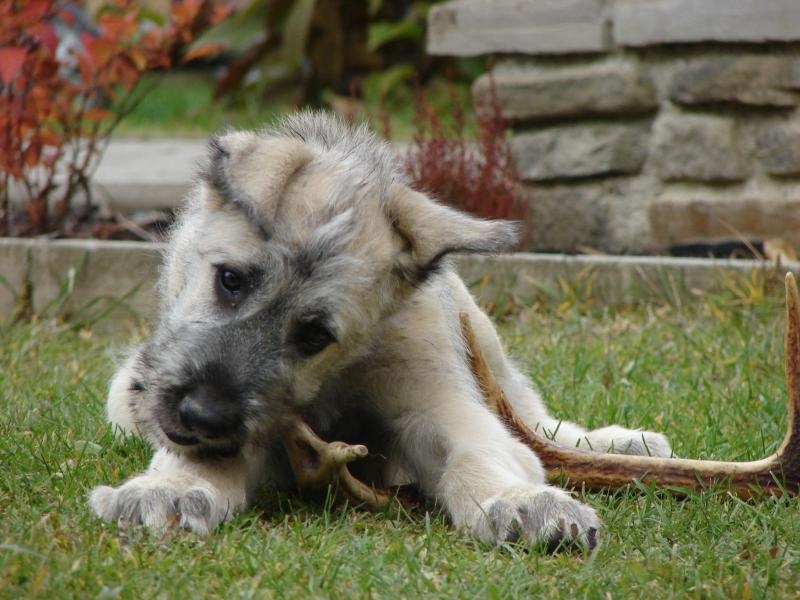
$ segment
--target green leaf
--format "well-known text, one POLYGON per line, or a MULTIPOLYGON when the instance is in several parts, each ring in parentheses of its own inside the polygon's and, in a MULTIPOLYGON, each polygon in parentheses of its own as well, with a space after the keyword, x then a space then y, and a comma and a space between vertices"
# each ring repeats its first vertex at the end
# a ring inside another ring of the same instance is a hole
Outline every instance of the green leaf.
POLYGON ((159 26, 163 26, 166 22, 166 17, 164 13, 157 10, 155 10, 145 7, 141 7, 139 10, 141 19, 151 21, 159 26))
POLYGON ((286 19, 283 30, 283 37, 282 52, 285 59, 289 64, 299 66, 305 57, 311 22, 317 0, 297 0, 286 19))
POLYGON ((384 97, 392 93, 399 85, 408 80, 413 78, 416 72, 413 66, 409 63, 402 63, 384 71, 375 72, 365 77, 364 86, 371 98, 378 102, 380 98, 384 97))
POLYGON ((265 34, 264 29, 264 18, 267 8, 265 0, 255 0, 246 7, 236 12, 207 30, 190 45, 190 49, 205 45, 222 44, 227 52, 236 54, 246 50, 262 39, 265 34))
POLYGON ((420 24, 414 21, 405 20, 396 22, 377 22, 369 25, 367 35, 367 49, 373 51, 390 42, 401 39, 418 40, 422 39, 423 34, 423 30, 420 24))

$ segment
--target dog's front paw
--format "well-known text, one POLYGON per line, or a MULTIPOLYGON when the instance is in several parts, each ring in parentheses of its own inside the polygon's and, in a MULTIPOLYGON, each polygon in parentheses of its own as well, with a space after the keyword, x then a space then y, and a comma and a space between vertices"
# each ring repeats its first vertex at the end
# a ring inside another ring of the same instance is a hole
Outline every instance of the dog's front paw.
POLYGON ((550 552, 562 546, 572 546, 592 550, 597 546, 600 523, 595 511, 590 507, 577 501, 561 489, 544 486, 531 486, 510 489, 482 504, 471 528, 473 534, 480 540, 492 543, 522 540, 534 545, 544 544, 550 552))
POLYGON ((148 528, 161 529, 175 519, 180 526, 206 536, 209 531, 228 517, 228 506, 220 506, 213 492, 199 481, 184 481, 149 475, 141 475, 116 488, 108 486, 98 486, 91 493, 89 503, 93 511, 104 520, 118 523, 121 528, 130 525, 143 525, 148 528))

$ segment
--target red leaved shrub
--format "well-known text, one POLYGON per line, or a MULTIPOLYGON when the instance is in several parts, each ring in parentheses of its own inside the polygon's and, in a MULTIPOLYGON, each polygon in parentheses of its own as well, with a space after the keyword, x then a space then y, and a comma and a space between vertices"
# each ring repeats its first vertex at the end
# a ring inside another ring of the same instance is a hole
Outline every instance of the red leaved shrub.
POLYGON ((415 106, 416 131, 405 158, 405 168, 415 188, 425 192, 445 203, 482 217, 519 220, 523 227, 523 239, 528 235, 529 209, 523 195, 519 175, 506 134, 509 123, 503 118, 500 105, 492 84, 490 106, 479 109, 476 115, 477 132, 473 141, 465 137, 465 115, 457 100, 453 98, 453 110, 446 122, 419 93, 415 106))
MULTIPOLYGON (((133 0, 114 0, 101 9, 94 23, 80 23, 82 2, 62 2, 51 0, 0 0, 0 235, 42 234, 64 228, 76 192, 83 191, 88 199, 84 212, 88 215, 89 179, 107 139, 120 120, 132 110, 138 100, 137 85, 143 73, 155 68, 168 68, 179 58, 187 44, 203 29, 223 18, 229 10, 224 2, 216 0, 173 0, 168 18, 162 25, 144 16, 133 0), (11 199, 12 182, 20 192, 20 202, 11 199)), ((209 47, 200 47, 185 55, 184 61, 210 51, 209 47)))

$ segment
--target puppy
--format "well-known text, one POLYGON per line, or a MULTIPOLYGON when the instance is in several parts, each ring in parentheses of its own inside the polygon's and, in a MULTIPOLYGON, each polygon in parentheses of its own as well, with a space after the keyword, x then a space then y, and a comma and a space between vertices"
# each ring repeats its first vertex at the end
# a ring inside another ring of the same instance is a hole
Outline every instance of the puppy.
POLYGON ((600 525, 594 510, 547 483, 538 456, 514 438, 485 404, 469 367, 458 313, 468 313, 483 354, 518 414, 533 428, 545 429, 561 444, 609 451, 670 456, 670 447, 663 435, 613 426, 589 432, 550 416, 536 391, 506 356, 491 321, 479 308, 447 260, 451 253, 492 253, 514 248, 517 228, 509 222, 480 220, 440 204, 407 186, 392 149, 363 128, 353 129, 326 114, 304 111, 263 133, 231 133, 210 141, 208 159, 171 234, 159 282, 160 314, 151 339, 133 351, 112 380, 107 407, 110 421, 122 431, 137 431, 153 444, 156 453, 147 471, 116 487, 99 486, 91 494, 90 505, 101 518, 161 527, 178 513, 182 524, 202 535, 249 504, 263 483, 289 484, 279 430, 286 414, 300 414, 320 435, 358 437, 386 459, 379 465, 382 484, 413 482, 444 506, 454 525, 489 543, 515 539, 544 544, 562 539, 592 547, 600 525))

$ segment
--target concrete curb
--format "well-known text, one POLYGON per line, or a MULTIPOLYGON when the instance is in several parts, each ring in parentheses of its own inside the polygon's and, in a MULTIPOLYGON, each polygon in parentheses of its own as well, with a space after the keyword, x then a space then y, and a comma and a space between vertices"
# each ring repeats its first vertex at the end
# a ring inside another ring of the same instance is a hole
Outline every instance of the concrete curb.
POLYGON ((511 302, 527 304, 536 298, 559 299, 571 296, 580 300, 592 300, 593 306, 617 306, 624 303, 680 300, 682 294, 691 290, 711 291, 722 286, 724 278, 736 274, 743 276, 782 276, 787 272, 800 273, 800 262, 782 263, 779 274, 774 263, 746 260, 614 255, 580 256, 549 254, 518 253, 500 256, 462 256, 457 258, 458 271, 481 303, 502 306, 511 302))
POLYGON ((152 317, 157 301, 154 285, 159 264, 162 245, 142 242, 112 242, 96 240, 50 240, 11 238, 0 238, 0 321, 7 320, 13 315, 22 297, 30 293, 30 307, 35 314, 45 317, 70 317, 77 321, 94 320, 100 315, 112 322, 130 321, 135 322, 152 317))
MULTIPOLYGON (((92 320, 99 315, 113 323, 152 318, 159 297, 154 289, 163 245, 143 242, 114 242, 95 240, 53 240, 0 238, 0 321, 10 319, 27 284, 31 294, 31 307, 35 313, 44 316, 70 316, 78 320, 92 320)), ((629 256, 576 256, 520 253, 500 256, 456 256, 457 269, 481 302, 502 307, 510 302, 527 303, 538 297, 556 299, 569 295, 592 300, 595 306, 612 306, 635 301, 670 300, 686 289, 708 290, 718 286, 726 275, 776 274, 775 264, 743 260, 724 260, 629 256)), ((800 274, 800 261, 782 265, 781 270, 800 274)))

